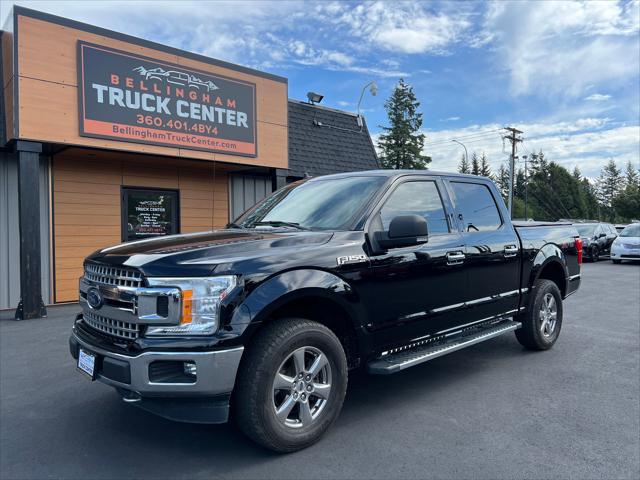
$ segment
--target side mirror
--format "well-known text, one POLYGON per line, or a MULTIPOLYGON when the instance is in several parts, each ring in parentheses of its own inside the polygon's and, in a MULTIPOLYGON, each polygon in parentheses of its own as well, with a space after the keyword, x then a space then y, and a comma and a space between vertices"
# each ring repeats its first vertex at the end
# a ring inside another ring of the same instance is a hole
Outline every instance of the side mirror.
POLYGON ((377 232, 376 239, 378 243, 384 249, 412 246, 428 242, 428 228, 427 223, 424 217, 417 215, 403 215, 393 218, 389 226, 388 232, 377 232))
POLYGON ((599 238, 603 238, 607 236, 606 235, 605 233, 600 233, 599 236, 599 238))

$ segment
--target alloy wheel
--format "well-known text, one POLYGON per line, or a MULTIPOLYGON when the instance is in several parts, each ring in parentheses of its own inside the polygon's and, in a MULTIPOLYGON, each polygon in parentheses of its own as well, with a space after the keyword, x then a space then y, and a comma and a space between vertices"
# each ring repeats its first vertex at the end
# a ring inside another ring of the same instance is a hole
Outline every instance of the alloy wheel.
POLYGON ((276 418, 288 427, 295 428, 307 427, 315 422, 326 407, 331 391, 331 367, 327 356, 317 347, 306 346, 295 349, 282 363, 274 376, 272 402, 276 418))
POLYGON ((554 296, 550 293, 546 293, 543 298, 539 313, 540 323, 540 331, 545 338, 551 337, 555 331, 557 323, 557 314, 558 314, 556 301, 554 296))

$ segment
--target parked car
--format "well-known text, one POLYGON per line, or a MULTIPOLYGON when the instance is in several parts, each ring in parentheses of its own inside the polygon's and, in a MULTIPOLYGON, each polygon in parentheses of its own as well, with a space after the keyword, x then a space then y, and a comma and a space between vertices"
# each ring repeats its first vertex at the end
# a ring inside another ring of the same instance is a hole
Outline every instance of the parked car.
POLYGON ((618 234, 614 226, 608 223, 576 223, 574 225, 578 231, 582 239, 584 256, 593 262, 597 262, 602 254, 608 254, 612 244, 618 234))
POLYGON ((227 422, 231 401, 238 426, 252 439, 273 450, 286 453, 306 447, 318 440, 339 415, 345 395, 349 370, 363 366, 372 374, 391 374, 511 331, 526 349, 547 350, 557 341, 563 323, 563 300, 579 288, 582 247, 579 235, 571 224, 529 222, 513 223, 492 180, 476 176, 419 171, 384 170, 319 177, 285 186, 253 207, 224 230, 138 241, 97 251, 86 259, 80 285, 81 312, 71 329, 70 351, 83 375, 115 387, 126 402, 174 420, 213 423, 227 422))
POLYGON ((625 223, 623 224, 615 224, 614 226, 618 234, 628 226, 629 225, 625 223))
POLYGON ((627 226, 620 234, 613 243, 611 249, 611 259, 614 263, 618 264, 625 260, 640 260, 640 223, 632 223, 627 226))

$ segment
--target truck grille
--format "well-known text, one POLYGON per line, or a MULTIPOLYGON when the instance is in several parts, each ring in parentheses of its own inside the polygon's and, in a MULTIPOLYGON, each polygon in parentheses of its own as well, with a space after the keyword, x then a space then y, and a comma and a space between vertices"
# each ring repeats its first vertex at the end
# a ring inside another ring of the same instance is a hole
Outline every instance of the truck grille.
POLYGON ((85 263, 85 279, 95 282, 115 286, 138 288, 142 284, 142 275, 137 270, 102 265, 90 263, 85 263))
POLYGON ((90 312, 85 311, 83 314, 83 319, 86 324, 92 328, 108 335, 129 341, 137 339, 140 333, 140 326, 137 324, 120 321, 112 319, 90 312))

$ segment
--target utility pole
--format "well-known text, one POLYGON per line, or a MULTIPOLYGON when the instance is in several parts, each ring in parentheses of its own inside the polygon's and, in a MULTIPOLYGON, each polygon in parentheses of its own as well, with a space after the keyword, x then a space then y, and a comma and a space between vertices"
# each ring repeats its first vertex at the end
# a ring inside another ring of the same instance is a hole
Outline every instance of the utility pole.
POLYGON ((512 150, 510 160, 510 178, 509 185, 508 206, 508 210, 511 218, 512 217, 513 197, 513 192, 515 163, 515 159, 516 147, 517 143, 522 142, 522 139, 517 137, 518 134, 522 134, 523 132, 513 127, 506 127, 505 130, 511 133, 503 138, 508 139, 511 143, 512 150))

